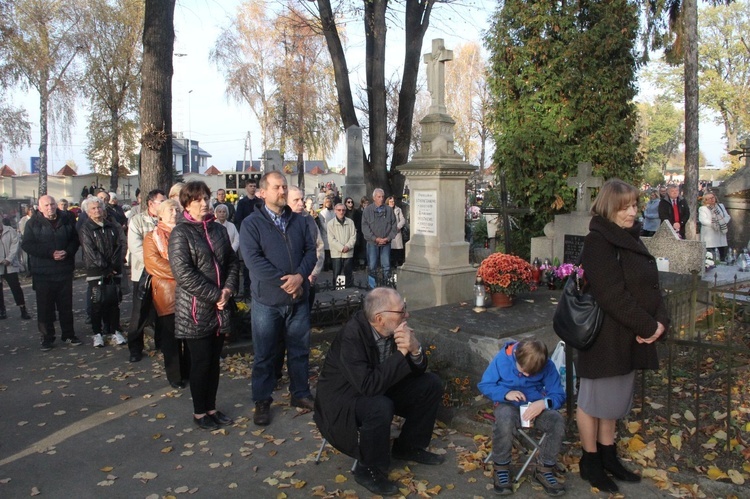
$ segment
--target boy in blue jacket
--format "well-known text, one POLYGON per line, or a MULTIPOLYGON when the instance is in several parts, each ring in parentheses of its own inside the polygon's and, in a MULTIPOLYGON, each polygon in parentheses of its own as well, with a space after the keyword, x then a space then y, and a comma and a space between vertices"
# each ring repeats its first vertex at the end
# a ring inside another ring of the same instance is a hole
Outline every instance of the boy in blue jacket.
POLYGON ((559 373, 549 358, 546 346, 540 340, 530 339, 517 342, 513 341, 506 343, 487 368, 478 386, 481 392, 495 403, 493 435, 494 488, 497 493, 504 495, 513 493, 510 470, 512 443, 517 430, 521 426, 520 405, 530 404, 524 415, 524 420, 533 421, 536 427, 548 434, 540 448, 539 461, 532 478, 543 486, 546 493, 552 497, 565 494, 565 488, 555 477, 554 470, 565 431, 564 419, 557 410, 563 406, 566 396, 561 384, 559 373))

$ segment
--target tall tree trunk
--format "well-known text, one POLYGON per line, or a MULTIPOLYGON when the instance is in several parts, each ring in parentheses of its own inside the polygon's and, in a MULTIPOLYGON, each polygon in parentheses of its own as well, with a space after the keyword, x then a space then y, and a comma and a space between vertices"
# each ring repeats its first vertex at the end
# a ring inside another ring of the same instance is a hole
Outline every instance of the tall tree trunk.
POLYGON ((140 111, 142 125, 140 186, 142 193, 157 188, 168 190, 172 183, 173 175, 172 154, 172 114, 171 104, 172 100, 171 83, 173 74, 174 20, 175 0, 146 0, 143 39, 142 85, 140 111))
POLYGON ((47 194, 48 156, 48 117, 49 95, 47 87, 47 80, 41 82, 40 89, 40 138, 39 153, 38 176, 38 198, 47 194))
POLYGON ((404 179, 403 175, 397 172, 394 168, 404 164, 408 161, 412 132, 412 128, 417 85, 424 36, 428 27, 431 10, 434 0, 407 0, 405 18, 405 50, 403 74, 401 83, 392 161, 390 170, 391 192, 396 195, 403 193, 404 179))
POLYGON ((385 190, 388 195, 390 191, 386 167, 387 135, 387 104, 384 72, 386 40, 386 20, 387 0, 372 0, 365 5, 366 63, 366 76, 370 126, 369 136, 370 144, 370 157, 371 167, 369 173, 365 171, 368 183, 385 190))
POLYGON ((111 150, 110 179, 110 192, 117 192, 119 177, 119 164, 120 160, 119 153, 119 144, 120 134, 119 129, 118 110, 111 110, 110 115, 112 135, 110 144, 111 150))
POLYGON ((696 239, 697 200, 698 192, 699 158, 699 113, 698 60, 698 34, 697 11, 697 0, 684 0, 683 4, 684 14, 684 26, 686 38, 685 59, 685 85, 685 178, 684 193, 690 212, 690 216, 686 229, 686 239, 696 239))

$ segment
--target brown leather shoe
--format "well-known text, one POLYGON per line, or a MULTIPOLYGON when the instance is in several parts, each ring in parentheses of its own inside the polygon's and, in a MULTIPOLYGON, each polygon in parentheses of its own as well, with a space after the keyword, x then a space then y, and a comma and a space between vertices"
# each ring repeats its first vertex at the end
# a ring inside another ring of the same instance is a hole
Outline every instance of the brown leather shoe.
POLYGON ((269 425, 271 420, 270 416, 270 412, 271 400, 264 401, 259 401, 255 403, 255 410, 253 418, 254 425, 263 426, 269 425))
POLYGON ((314 399, 311 397, 298 398, 292 397, 290 403, 291 406, 300 408, 312 411, 314 410, 314 399))

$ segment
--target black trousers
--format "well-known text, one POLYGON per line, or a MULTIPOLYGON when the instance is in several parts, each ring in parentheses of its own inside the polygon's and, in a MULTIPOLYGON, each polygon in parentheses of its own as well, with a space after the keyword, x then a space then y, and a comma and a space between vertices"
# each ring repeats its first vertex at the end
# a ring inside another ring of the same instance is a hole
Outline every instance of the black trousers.
POLYGON ((175 314, 164 315, 156 318, 155 329, 161 340, 161 349, 164 359, 165 369, 167 380, 171 383, 177 383, 190 378, 190 358, 186 341, 175 338, 175 314))
MULTIPOLYGON (((101 334, 113 334, 119 325, 119 317, 120 313, 119 306, 119 302, 111 304, 104 305, 91 301, 91 307, 92 331, 94 335, 101 334)), ((94 281, 88 281, 88 285, 89 295, 93 294, 93 289, 100 286, 99 280, 94 281)))
POLYGON ((436 374, 430 372, 419 375, 410 375, 390 388, 384 395, 368 397, 360 397, 355 404, 355 413, 359 430, 360 442, 355 458, 365 466, 376 466, 385 472, 390 468, 390 427, 394 415, 403 416, 405 420, 399 437, 393 445, 403 449, 426 448, 430 442, 438 409, 443 393, 443 384, 436 374))
POLYGON ((72 275, 68 278, 61 281, 38 280, 37 276, 33 278, 33 287, 36 293, 38 326, 43 341, 55 341, 55 330, 54 325, 56 308, 59 317, 62 340, 75 337, 72 303, 72 284, 73 280, 72 275))
POLYGON ((25 305, 25 298, 18 277, 18 273, 7 273, 2 275, 2 279, 0 279, 0 310, 5 310, 3 283, 3 278, 7 283, 11 290, 16 305, 21 306, 25 305))
POLYGON ((345 287, 350 287, 353 283, 353 258, 332 258, 332 267, 333 281, 332 283, 335 287, 337 276, 344 275, 345 279, 345 287))
POLYGON ((220 355, 224 341, 224 335, 212 334, 206 337, 197 339, 186 339, 190 357, 190 386, 194 409, 194 414, 203 414, 216 409, 216 397, 220 375, 220 355))
MULTIPOLYGON (((141 355, 144 349, 144 328, 148 325, 154 323, 155 315, 151 306, 143 307, 142 300, 138 297, 137 288, 138 282, 130 281, 133 287, 132 298, 132 306, 130 323, 129 323, 127 335, 129 351, 131 355, 141 355)), ((155 334, 155 339, 156 347, 159 348, 160 344, 159 334, 155 334)))

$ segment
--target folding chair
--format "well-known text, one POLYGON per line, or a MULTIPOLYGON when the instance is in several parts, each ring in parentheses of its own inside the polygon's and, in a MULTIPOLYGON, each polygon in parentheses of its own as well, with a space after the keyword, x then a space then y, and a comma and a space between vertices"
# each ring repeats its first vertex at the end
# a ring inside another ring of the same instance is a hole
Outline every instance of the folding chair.
MULTIPOLYGON (((514 483, 517 483, 525 472, 531 461, 539 450, 547 435, 545 431, 537 442, 522 429, 519 429, 517 433, 526 439, 532 448, 529 449, 517 440, 514 440, 514 444, 521 452, 528 453, 528 457, 514 479, 514 483)), ((485 464, 491 461, 492 452, 490 451, 484 461, 485 464)), ((322 453, 322 446, 321 451, 322 453)))
MULTIPOLYGON (((322 453, 325 447, 328 443, 326 439, 324 437, 323 439, 315 459, 315 463, 317 466, 320 462, 320 459, 322 455, 322 453)), ((350 471, 354 472, 355 469, 358 461, 357 459, 354 459, 354 461, 350 471)))

